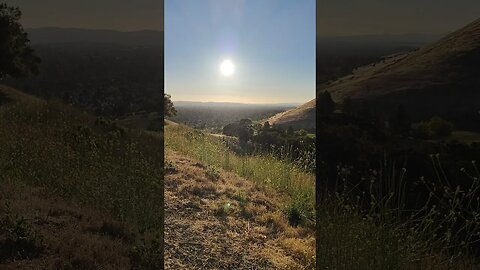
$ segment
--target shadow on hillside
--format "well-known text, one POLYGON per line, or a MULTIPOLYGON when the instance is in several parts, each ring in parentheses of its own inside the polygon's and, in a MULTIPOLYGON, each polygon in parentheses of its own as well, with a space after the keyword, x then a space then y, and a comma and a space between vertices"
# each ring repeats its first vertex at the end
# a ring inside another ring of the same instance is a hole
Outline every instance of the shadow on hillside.
POLYGON ((0 106, 13 101, 13 100, 4 93, 0 91, 0 106))

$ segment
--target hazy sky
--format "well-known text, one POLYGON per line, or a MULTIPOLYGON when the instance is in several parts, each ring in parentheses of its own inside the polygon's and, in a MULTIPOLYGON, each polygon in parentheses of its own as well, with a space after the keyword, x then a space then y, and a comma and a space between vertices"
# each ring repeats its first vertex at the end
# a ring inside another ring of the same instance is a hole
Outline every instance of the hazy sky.
POLYGON ((22 22, 26 28, 51 26, 60 27, 67 27, 97 29, 110 29, 123 31, 138 30, 163 30, 163 0, 7 0, 6 3, 12 5, 20 7, 23 13, 23 17, 22 22))
POLYGON ((319 35, 346 35, 369 34, 384 34, 419 33, 442 34, 456 30, 480 17, 480 0, 317 0, 317 27, 319 35))
POLYGON ((208 1, 190 0, 165 1, 165 91, 172 95, 172 100, 241 102, 252 103, 273 103, 304 102, 314 98, 315 94, 315 0, 212 0, 208 1), (235 73, 231 77, 222 76, 220 66, 223 59, 231 59, 235 66, 235 73))

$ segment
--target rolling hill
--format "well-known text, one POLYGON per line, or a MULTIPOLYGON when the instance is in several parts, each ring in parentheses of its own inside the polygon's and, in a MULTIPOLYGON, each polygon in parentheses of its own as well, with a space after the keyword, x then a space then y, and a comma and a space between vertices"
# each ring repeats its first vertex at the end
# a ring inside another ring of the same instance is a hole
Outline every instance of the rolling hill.
POLYGON ((314 99, 296 108, 279 113, 266 120, 272 125, 277 125, 282 126, 287 128, 291 126, 292 128, 297 129, 315 130, 315 126, 316 112, 315 108, 316 106, 316 100, 314 99))
POLYGON ((415 51, 406 53, 399 53, 385 57, 379 62, 356 69, 352 74, 339 79, 331 84, 318 86, 320 90, 328 90, 336 102, 342 103, 347 97, 353 100, 368 102, 370 106, 374 106, 381 110, 390 110, 402 104, 408 112, 418 118, 440 115, 452 119, 478 116, 480 92, 480 70, 475 66, 480 60, 480 19, 432 44, 415 51))
MULTIPOLYGON (((396 54, 415 50, 424 45, 438 40, 440 37, 436 35, 414 34, 406 34, 404 35, 370 35, 348 36, 321 36, 317 37, 317 83, 321 84, 320 88, 325 88, 328 81, 350 73, 353 68, 377 61, 385 55, 396 54)), ((295 129, 300 129, 315 130, 315 99, 298 107, 275 115, 267 120, 272 124, 276 124, 286 127, 291 126, 295 129)))

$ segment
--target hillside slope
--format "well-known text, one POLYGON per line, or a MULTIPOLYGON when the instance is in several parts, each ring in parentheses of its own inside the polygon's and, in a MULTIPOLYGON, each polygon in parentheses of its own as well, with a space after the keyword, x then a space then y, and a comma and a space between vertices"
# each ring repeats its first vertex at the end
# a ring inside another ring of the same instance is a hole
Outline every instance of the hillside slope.
POLYGON ((226 138, 209 134, 180 124, 175 125, 169 124, 165 126, 166 165, 165 190, 165 265, 170 269, 313 269, 315 262, 315 240, 314 236, 315 216, 315 176, 304 171, 291 162, 268 155, 237 155, 227 147, 226 138))
POLYGON ((163 181, 162 172, 163 148, 161 134, 122 129, 107 119, 103 119, 56 101, 46 101, 30 96, 12 88, 0 86, 0 269, 146 269, 163 264, 162 250, 154 244, 161 232, 163 221, 163 181))
POLYGON ((304 229, 291 227, 283 217, 280 207, 283 195, 269 192, 237 175, 221 170, 216 177, 204 164, 175 152, 166 150, 166 162, 171 165, 167 171, 165 183, 165 269, 303 269, 308 262, 306 255, 314 252, 315 238, 304 229))
POLYGON ((283 112, 277 114, 266 120, 272 125, 277 125, 282 126, 286 128, 291 127, 297 130, 298 129, 315 130, 316 116, 316 100, 314 99, 296 108, 283 112))
POLYGON ((480 96, 480 69, 476 66, 480 61, 480 19, 441 39, 437 42, 413 52, 388 56, 381 61, 355 70, 352 75, 346 76, 327 86, 323 86, 319 90, 328 90, 336 102, 341 102, 348 97, 354 100, 367 100, 372 102, 384 109, 388 109, 401 104, 416 115, 440 115, 455 116, 475 113, 480 107, 478 103, 480 96))

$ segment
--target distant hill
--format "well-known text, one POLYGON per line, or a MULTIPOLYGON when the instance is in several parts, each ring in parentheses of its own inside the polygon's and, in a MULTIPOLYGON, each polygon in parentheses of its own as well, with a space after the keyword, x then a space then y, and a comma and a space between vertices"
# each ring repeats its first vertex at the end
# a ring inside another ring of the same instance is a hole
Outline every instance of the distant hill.
POLYGON ((410 114, 419 118, 434 115, 440 115, 451 118, 475 117, 480 109, 480 70, 477 65, 480 61, 480 19, 447 36, 432 44, 411 52, 395 54, 384 58, 376 63, 356 69, 353 74, 344 77, 326 86, 321 86, 319 90, 328 90, 336 102, 342 102, 347 97, 353 100, 368 102, 381 110, 389 110, 402 104, 410 114))
POLYGON ((301 105, 300 103, 284 103, 262 104, 243 103, 227 102, 208 102, 186 101, 175 101, 173 102, 176 108, 177 107, 211 107, 209 108, 218 107, 233 107, 238 108, 245 107, 243 108, 254 107, 264 108, 267 107, 274 107, 274 108, 278 107, 282 108, 287 107, 295 107, 301 105))
POLYGON ((123 32, 112 30, 81 29, 75 28, 64 28, 46 27, 44 28, 31 28, 26 30, 33 45, 42 44, 91 44, 110 44, 132 46, 163 47, 163 32, 159 31, 147 30, 123 32))
MULTIPOLYGON (((340 37, 317 37, 317 91, 329 90, 336 102, 342 103, 347 97, 360 103, 367 101, 383 106, 383 110, 390 110, 402 103, 412 117, 420 119, 434 115, 441 115, 454 120, 464 127, 471 127, 472 123, 478 122, 480 106, 478 102, 480 93, 480 70, 474 66, 480 59, 480 19, 469 25, 442 38, 438 36, 414 34, 404 35, 379 35, 340 37), (341 75, 338 79, 330 80, 341 75)), ((289 122, 282 119, 295 118, 289 115, 298 113, 293 110, 289 113, 281 113, 268 120, 274 122, 289 122)))
POLYGON ((388 47, 411 46, 420 46, 437 41, 442 37, 441 35, 433 34, 409 33, 411 34, 379 34, 363 35, 341 36, 317 36, 317 42, 324 45, 324 46, 317 47, 317 50, 323 50, 327 48, 336 48, 340 45, 341 47, 354 44, 361 45, 368 45, 376 47, 388 47))
POLYGON ((43 98, 53 98, 60 99, 67 103, 92 111, 99 115, 121 117, 130 113, 142 111, 153 112, 162 111, 163 101, 163 32, 151 31, 122 32, 109 30, 68 29, 60 28, 40 28, 36 29, 27 29, 35 52, 42 59, 39 75, 15 79, 6 79, 4 83, 27 93, 43 98))
POLYGON ((297 129, 315 130, 316 122, 316 100, 314 99, 296 108, 283 112, 277 114, 270 118, 266 120, 272 125, 277 125, 282 126, 287 128, 291 126, 292 128, 297 129))
POLYGON ((347 36, 321 36, 317 37, 317 46, 316 50, 317 60, 317 83, 325 83, 329 81, 333 81, 343 76, 350 74, 353 69, 370 63, 379 61, 382 56, 402 52, 411 51, 425 45, 436 41, 442 37, 438 35, 414 34, 405 34, 403 35, 369 35, 347 36))

